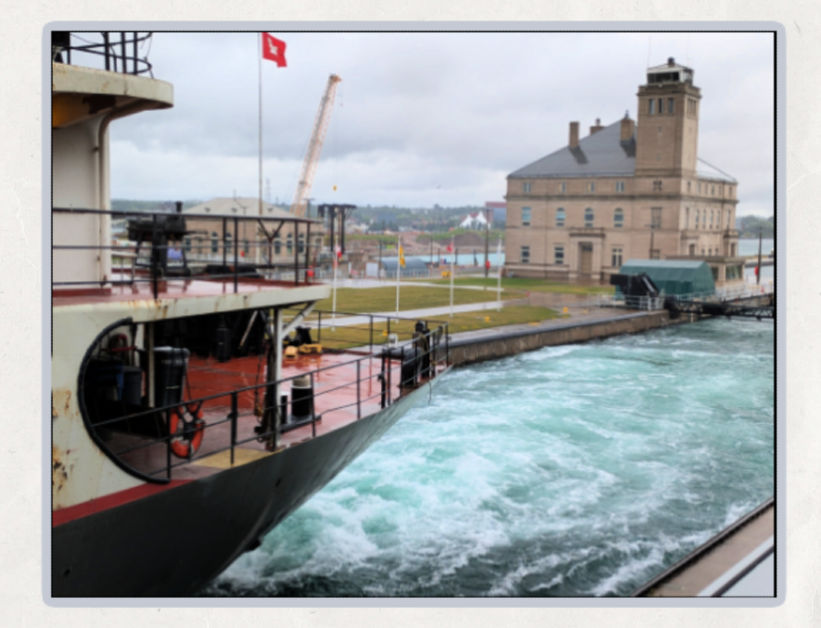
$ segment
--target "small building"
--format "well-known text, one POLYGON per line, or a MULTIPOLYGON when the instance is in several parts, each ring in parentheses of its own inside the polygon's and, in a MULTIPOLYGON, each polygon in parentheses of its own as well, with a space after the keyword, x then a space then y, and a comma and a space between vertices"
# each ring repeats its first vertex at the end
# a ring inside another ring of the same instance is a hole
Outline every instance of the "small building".
MULTIPOLYGON (((288 209, 265 202, 260 205, 259 199, 249 197, 235 198, 219 197, 184 210, 187 234, 183 243, 188 259, 196 261, 209 261, 221 259, 225 247, 231 255, 233 251, 234 239, 238 239, 239 255, 251 262, 256 259, 255 242, 259 249, 260 260, 272 263, 292 261, 295 253, 304 254, 308 232, 304 225, 294 234, 295 223, 282 221, 294 218, 288 209), (236 235, 231 218, 236 217, 258 217, 259 220, 239 220, 236 235), (225 218, 226 234, 223 242, 222 221, 211 218, 225 218)), ((323 245, 325 229, 321 221, 311 220, 310 236, 311 259, 316 259, 323 245)))
POLYGON ((629 275, 647 274, 659 290, 666 296, 676 296, 699 297, 709 296, 715 294, 715 283, 710 266, 704 260, 668 260, 634 259, 628 261, 621 266, 619 273, 629 275))
MULTIPOLYGON (((417 277, 429 277, 429 271, 428 264, 421 259, 413 258, 406 258, 405 266, 400 268, 400 277, 404 278, 417 277)), ((387 279, 396 278, 397 266, 397 258, 382 259, 382 278, 387 279)))

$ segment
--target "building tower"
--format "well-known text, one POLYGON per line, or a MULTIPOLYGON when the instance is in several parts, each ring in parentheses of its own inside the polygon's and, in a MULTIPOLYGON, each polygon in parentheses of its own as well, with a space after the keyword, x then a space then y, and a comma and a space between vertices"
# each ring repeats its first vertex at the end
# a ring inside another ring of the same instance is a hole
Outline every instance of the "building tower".
POLYGON ((696 169, 699 101, 701 96, 699 88, 693 85, 693 70, 677 64, 671 56, 666 64, 649 68, 647 72, 647 83, 638 87, 638 114, 635 176, 694 176, 696 169))

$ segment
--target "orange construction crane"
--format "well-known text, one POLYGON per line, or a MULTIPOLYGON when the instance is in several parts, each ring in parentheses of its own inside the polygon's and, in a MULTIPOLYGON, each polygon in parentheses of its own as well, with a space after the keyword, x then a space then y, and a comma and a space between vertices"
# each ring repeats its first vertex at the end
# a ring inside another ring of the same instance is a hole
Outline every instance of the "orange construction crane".
POLYGON ((330 115, 331 106, 333 102, 337 83, 342 80, 337 74, 330 74, 325 92, 322 98, 312 134, 305 157, 301 175, 290 211, 296 216, 305 216, 306 210, 306 203, 312 183, 314 173, 322 147, 330 115))

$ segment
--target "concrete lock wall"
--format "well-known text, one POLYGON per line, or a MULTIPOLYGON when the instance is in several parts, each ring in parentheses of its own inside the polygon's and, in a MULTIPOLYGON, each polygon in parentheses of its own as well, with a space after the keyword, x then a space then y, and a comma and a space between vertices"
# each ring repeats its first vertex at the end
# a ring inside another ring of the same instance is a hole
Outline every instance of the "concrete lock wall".
POLYGON ((690 318, 686 316, 672 321, 666 311, 656 311, 622 315, 605 320, 580 323, 573 323, 549 329, 503 333, 497 336, 472 339, 453 339, 450 343, 450 355, 452 364, 456 366, 504 357, 549 346, 582 342, 616 335, 636 333, 673 324, 689 322, 690 318))

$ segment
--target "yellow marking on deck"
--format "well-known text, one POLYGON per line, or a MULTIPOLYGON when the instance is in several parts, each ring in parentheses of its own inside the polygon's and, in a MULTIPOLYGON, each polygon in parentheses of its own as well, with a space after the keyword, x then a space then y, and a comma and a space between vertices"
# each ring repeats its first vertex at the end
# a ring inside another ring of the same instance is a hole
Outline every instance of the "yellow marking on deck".
POLYGON ((224 469, 230 468, 233 466, 240 466, 271 455, 275 452, 270 452, 253 449, 234 448, 234 462, 232 466, 231 461, 230 450, 219 452, 196 461, 197 465, 215 468, 224 469))

